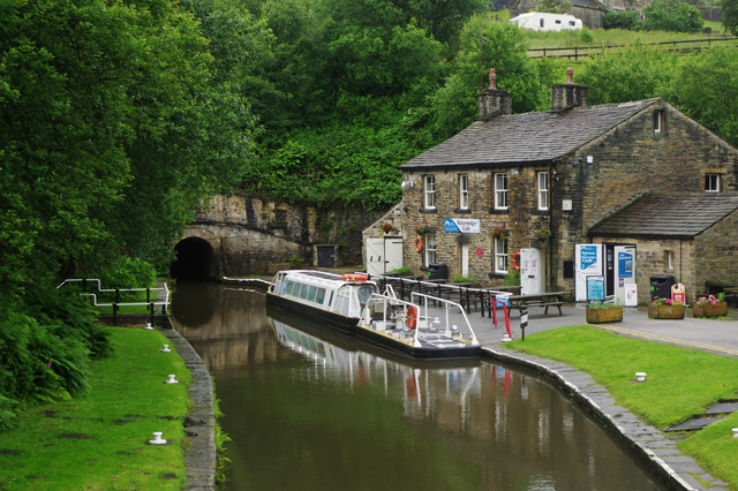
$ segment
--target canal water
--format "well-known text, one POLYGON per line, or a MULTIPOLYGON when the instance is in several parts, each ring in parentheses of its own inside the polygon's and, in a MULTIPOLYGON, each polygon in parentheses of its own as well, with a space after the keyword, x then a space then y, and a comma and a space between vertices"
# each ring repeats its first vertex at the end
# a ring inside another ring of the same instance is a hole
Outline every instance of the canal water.
POLYGON ((174 321, 179 331, 191 342, 214 377, 221 409, 225 414, 221 424, 232 440, 228 445, 230 461, 225 489, 274 490, 410 490, 644 490, 661 488, 596 425, 552 387, 533 376, 511 370, 488 360, 462 364, 419 364, 378 353, 345 335, 325 336, 323 330, 298 318, 270 318, 263 294, 209 284, 179 284, 174 296, 174 321))

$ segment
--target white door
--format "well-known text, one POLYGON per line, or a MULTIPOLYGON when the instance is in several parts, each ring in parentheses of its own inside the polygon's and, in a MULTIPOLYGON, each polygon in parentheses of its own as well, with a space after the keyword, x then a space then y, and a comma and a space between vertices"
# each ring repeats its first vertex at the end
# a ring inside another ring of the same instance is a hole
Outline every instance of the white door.
POLYGON ((469 244, 463 244, 459 247, 461 247, 461 276, 468 277, 469 275, 469 244))
POLYGON ((614 296, 623 304, 625 304, 626 296, 626 289, 631 285, 636 283, 636 248, 633 246, 615 246, 614 251, 614 258, 615 262, 614 267, 614 296))
POLYGON ((366 245, 366 251, 367 273, 381 275, 394 269, 401 268, 403 264, 402 257, 402 239, 398 238, 368 238, 366 245))
POLYGON ((542 256, 539 250, 534 248, 526 248, 520 250, 520 274, 521 294, 526 295, 531 295, 544 293, 544 270, 542 262, 542 256))
POLYGON ((575 283, 576 301, 587 301, 587 285, 586 278, 591 275, 598 276, 603 276, 603 251, 602 244, 576 244, 575 251, 575 283))

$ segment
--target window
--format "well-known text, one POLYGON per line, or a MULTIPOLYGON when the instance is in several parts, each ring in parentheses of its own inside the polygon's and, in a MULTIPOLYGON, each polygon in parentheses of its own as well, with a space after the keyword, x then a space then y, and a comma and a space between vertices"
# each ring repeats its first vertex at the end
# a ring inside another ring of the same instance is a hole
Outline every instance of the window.
POLYGON ((465 210, 469 208, 468 193, 468 174, 459 174, 458 178, 459 184, 459 205, 460 209, 465 210))
POLYGON ((557 24, 561 24, 562 23, 561 19, 555 19, 555 23, 557 24))
POLYGON ((668 271, 673 271, 674 269, 674 255, 673 251, 669 250, 665 250, 665 260, 666 266, 668 271))
POLYGON ((538 210, 549 210, 549 176, 548 172, 538 172, 536 176, 537 184, 537 206, 538 210))
POLYGON ((494 264, 495 273, 506 274, 508 271, 508 265, 507 242, 506 238, 499 237, 495 237, 494 242, 495 266, 494 264))
POLYGON ((435 234, 431 233, 425 233, 424 236, 424 240, 425 262, 426 266, 437 262, 436 257, 436 238, 435 234))
POLYGON ((654 129, 654 134, 660 134, 665 131, 665 127, 664 110, 655 110, 654 113, 653 123, 654 129))
POLYGON ((508 200, 507 196, 508 190, 508 180, 507 173, 496 173, 494 176, 494 208, 498 210, 504 210, 508 209, 508 200))
POLYGON ((436 190, 435 177, 431 175, 425 175, 424 178, 424 209, 435 209, 436 206, 435 195, 436 190))
POLYGON ((544 19, 542 18, 540 18, 540 27, 543 28, 544 26, 544 19))
POLYGON ((704 188, 705 192, 711 192, 716 193, 720 192, 720 174, 705 174, 705 186, 704 188))

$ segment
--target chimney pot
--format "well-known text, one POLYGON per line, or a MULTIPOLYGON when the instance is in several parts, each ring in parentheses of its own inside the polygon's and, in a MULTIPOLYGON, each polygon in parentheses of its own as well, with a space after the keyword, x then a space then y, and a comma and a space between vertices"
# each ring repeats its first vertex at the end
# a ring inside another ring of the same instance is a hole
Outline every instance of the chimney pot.
POLYGON ((512 102, 511 95, 507 92, 496 87, 496 72, 495 68, 491 68, 489 74, 489 88, 480 91, 478 96, 479 108, 479 120, 485 121, 500 115, 509 115, 512 111, 512 102))
POLYGON ((587 106, 588 87, 584 85, 578 85, 573 83, 573 68, 568 68, 566 72, 567 76, 566 83, 562 84, 554 84, 552 88, 552 110, 558 112, 565 111, 577 107, 583 107, 587 106))

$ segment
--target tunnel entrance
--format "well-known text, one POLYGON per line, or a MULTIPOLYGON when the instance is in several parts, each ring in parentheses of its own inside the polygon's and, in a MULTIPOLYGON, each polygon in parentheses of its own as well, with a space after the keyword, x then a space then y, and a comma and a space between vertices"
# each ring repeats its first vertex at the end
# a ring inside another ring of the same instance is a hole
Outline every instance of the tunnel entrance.
POLYGON ((198 281, 216 279, 217 274, 217 270, 215 262, 215 254, 211 245, 203 239, 196 237, 191 237, 181 241, 175 246, 176 258, 175 262, 170 266, 170 273, 171 277, 179 281, 198 281))

